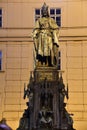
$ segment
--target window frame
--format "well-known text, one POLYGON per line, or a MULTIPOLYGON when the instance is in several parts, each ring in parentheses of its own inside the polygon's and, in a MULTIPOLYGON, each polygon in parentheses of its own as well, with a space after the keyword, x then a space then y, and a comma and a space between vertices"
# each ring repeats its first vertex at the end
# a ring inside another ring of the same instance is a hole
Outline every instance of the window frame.
POLYGON ((35 21, 39 18, 41 18, 41 9, 39 8, 35 8, 35 21), (38 10, 40 11, 40 14, 36 14, 37 9, 38 10))
POLYGON ((61 70, 62 65, 61 67, 62 64, 61 61, 61 50, 59 50, 58 53, 58 70, 61 70))
POLYGON ((61 8, 50 8, 50 17, 54 19, 59 27, 61 27, 61 8), (60 18, 60 21, 57 22, 56 18, 60 18), (54 14, 51 14, 51 10, 54 10, 54 14), (60 13, 58 14, 56 13, 58 9, 59 11, 60 9, 60 13))
POLYGON ((0 71, 2 71, 2 56, 3 58, 2 50, 0 50, 0 71))
POLYGON ((2 17, 3 11, 2 13, 2 8, 0 8, 0 28, 2 28, 2 17))
MULTIPOLYGON (((53 17, 55 21, 59 27, 61 27, 61 8, 50 8, 49 11, 50 16, 52 19, 53 17), (55 12, 54 14, 51 14, 51 11, 52 9, 56 11, 55 12), (56 14, 57 10, 60 10, 60 14, 56 14), (60 20, 57 22, 56 18, 60 18, 60 20)), ((35 8, 35 21, 39 18, 41 18, 41 8, 35 8), (40 13, 38 14, 36 14, 36 10, 40 11, 40 13)))

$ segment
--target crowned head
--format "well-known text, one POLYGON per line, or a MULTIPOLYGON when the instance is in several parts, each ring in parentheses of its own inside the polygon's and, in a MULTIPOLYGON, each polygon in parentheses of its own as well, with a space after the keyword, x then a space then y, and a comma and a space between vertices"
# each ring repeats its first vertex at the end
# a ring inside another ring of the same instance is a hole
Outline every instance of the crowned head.
POLYGON ((48 5, 47 7, 46 3, 44 3, 41 9, 42 18, 43 17, 49 17, 48 9, 48 5))

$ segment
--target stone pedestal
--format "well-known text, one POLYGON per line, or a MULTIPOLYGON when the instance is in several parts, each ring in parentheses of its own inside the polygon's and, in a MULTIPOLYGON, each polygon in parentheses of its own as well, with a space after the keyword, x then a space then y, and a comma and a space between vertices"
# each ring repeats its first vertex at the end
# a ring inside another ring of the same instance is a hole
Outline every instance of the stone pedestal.
MULTIPOLYGON (((36 69, 34 72, 34 77, 35 81, 34 92, 34 119, 37 120, 38 120, 38 114, 42 111, 47 112, 45 113, 49 115, 42 115, 44 116, 44 120, 40 119, 39 120, 43 121, 43 126, 49 124, 49 122, 47 118, 51 118, 52 122, 52 126, 55 128, 58 128, 59 126, 59 107, 58 109, 59 104, 58 97, 59 97, 58 86, 59 79, 58 75, 59 76, 58 72, 56 68, 44 67, 44 69, 43 67, 36 69), (48 117, 50 116, 50 113, 52 117, 48 117), (44 123, 45 121, 45 125, 44 123)), ((38 121, 38 126, 39 128, 40 124, 38 121)), ((34 127, 36 127, 36 123, 35 125, 34 123, 34 127)), ((35 123, 35 121, 33 122, 35 123)))
POLYGON ((34 74, 34 78, 36 82, 43 81, 46 77, 48 81, 58 81, 59 77, 59 71, 54 67, 37 67, 39 68, 35 69, 34 74))
POLYGON ((65 107, 66 107, 66 103, 64 103, 64 100, 65 96, 68 100, 68 86, 66 90, 63 81, 62 74, 58 71, 56 67, 37 67, 31 74, 30 80, 28 86, 27 84, 27 89, 25 88, 24 94, 24 98, 26 98, 26 95, 29 99, 29 103, 28 101, 27 106, 28 107, 25 111, 22 118, 21 118, 18 130, 47 130, 51 129, 58 130, 74 130, 73 127, 73 121, 71 116, 67 111, 65 107))

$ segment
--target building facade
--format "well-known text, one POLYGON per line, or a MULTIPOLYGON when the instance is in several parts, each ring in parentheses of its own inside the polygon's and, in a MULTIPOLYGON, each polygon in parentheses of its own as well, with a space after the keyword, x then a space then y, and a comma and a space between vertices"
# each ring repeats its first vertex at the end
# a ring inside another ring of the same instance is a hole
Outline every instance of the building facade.
MULTIPOLYGON (((24 83, 26 86, 29 80, 30 75, 30 71, 33 71, 34 69, 33 52, 33 48, 32 33, 35 22, 36 17, 34 16, 38 15, 37 11, 34 11, 41 8, 43 4, 43 0, 10 0, 12 1, 5 0, 1 0, 0 3, 0 121, 2 118, 6 118, 8 125, 10 125, 13 129, 14 130, 18 127, 20 117, 22 116, 23 111, 26 107, 26 100, 23 100, 24 83)), ((56 13, 53 17, 55 16, 56 20, 59 20, 58 23, 60 27, 60 31, 59 36, 60 47, 59 51, 61 52, 61 70, 63 70, 64 71, 63 76, 65 84, 66 86, 68 83, 69 91, 69 98, 68 102, 66 99, 67 105, 67 109, 69 112, 74 114, 73 118, 74 120, 74 128, 76 128, 76 130, 86 130, 87 128, 86 121, 87 123, 87 99, 86 101, 87 95, 87 40, 87 19, 86 15, 87 7, 87 1, 83 0, 45 0, 50 9, 60 9, 61 11, 60 15, 58 19, 56 18, 57 14, 56 13)))

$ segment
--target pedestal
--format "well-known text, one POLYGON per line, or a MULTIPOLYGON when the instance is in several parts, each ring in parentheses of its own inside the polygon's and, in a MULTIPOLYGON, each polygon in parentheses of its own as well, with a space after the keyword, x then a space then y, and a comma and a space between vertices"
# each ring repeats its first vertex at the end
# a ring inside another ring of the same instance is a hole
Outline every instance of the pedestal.
POLYGON ((25 88, 24 94, 24 98, 27 96, 29 98, 29 102, 27 103, 27 107, 28 107, 25 111, 22 118, 21 119, 18 130, 52 130, 74 130, 73 127, 73 121, 71 116, 67 111, 65 107, 66 107, 66 103, 64 103, 64 100, 65 96, 68 100, 68 86, 66 90, 63 81, 62 74, 58 71, 56 67, 37 67, 31 74, 30 80, 28 86, 27 84, 27 89, 25 88))

